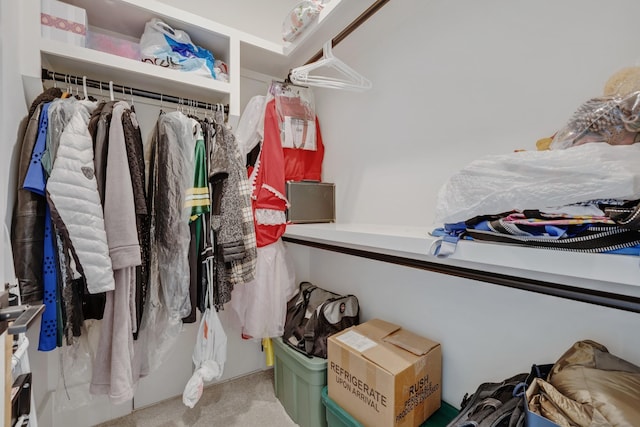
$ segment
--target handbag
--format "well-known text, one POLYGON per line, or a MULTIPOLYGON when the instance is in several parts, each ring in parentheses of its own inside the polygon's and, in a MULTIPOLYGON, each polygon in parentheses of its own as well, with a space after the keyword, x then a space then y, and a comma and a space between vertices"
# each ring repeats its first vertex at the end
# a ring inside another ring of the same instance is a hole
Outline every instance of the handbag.
POLYGON ((310 357, 315 356, 323 358, 327 358, 327 337, 349 327, 359 324, 359 303, 356 295, 340 295, 326 290, 307 282, 300 282, 298 292, 287 304, 287 310, 284 329, 283 340, 289 346, 310 357))

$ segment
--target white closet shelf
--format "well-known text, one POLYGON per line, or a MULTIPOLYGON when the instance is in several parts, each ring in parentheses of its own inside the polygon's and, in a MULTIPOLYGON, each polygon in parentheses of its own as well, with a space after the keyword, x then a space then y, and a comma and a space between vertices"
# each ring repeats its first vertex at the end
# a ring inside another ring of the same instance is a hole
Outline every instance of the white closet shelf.
POLYGON ((447 258, 438 258, 429 254, 429 250, 436 238, 428 234, 434 227, 413 227, 332 223, 328 224, 289 224, 284 236, 286 241, 303 244, 316 243, 335 248, 348 248, 368 253, 388 255, 427 263, 475 270, 484 273, 509 276, 535 281, 541 281, 593 291, 601 291, 634 298, 640 297, 640 258, 635 256, 604 254, 594 254, 549 250, 480 242, 460 241, 454 253, 447 258))
POLYGON ((76 75, 87 75, 87 77, 107 83, 111 81, 126 86, 139 87, 147 90, 185 98, 190 98, 206 102, 227 102, 231 87, 229 83, 187 73, 91 49, 71 45, 49 39, 44 38, 40 39, 41 47, 42 65, 57 73, 76 75))
POLYGON ((237 33, 234 29, 214 21, 155 0, 61 0, 87 10, 88 24, 133 38, 140 39, 144 31, 145 23, 154 18, 159 18, 175 29, 187 32, 193 43, 209 50, 213 53, 214 57, 227 61, 229 60, 229 35, 237 33))
POLYGON ((278 77, 284 78, 290 69, 302 65, 323 48, 323 44, 335 37, 374 3, 376 0, 332 0, 325 5, 317 20, 306 29, 292 42, 285 42, 280 46, 245 33, 240 34, 240 40, 242 44, 241 53, 241 64, 243 68, 278 77))

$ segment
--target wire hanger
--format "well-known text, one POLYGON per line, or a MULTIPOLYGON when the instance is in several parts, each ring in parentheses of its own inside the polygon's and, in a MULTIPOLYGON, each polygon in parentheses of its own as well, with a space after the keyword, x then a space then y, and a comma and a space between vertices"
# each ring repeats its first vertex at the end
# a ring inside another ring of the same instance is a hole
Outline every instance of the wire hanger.
POLYGON ((348 90, 361 92, 372 88, 372 83, 370 81, 336 57, 332 54, 332 41, 330 40, 323 45, 323 57, 316 62, 298 67, 291 70, 291 82, 319 87, 348 90), (323 67, 337 71, 340 77, 333 77, 320 74, 312 75, 310 73, 323 67))

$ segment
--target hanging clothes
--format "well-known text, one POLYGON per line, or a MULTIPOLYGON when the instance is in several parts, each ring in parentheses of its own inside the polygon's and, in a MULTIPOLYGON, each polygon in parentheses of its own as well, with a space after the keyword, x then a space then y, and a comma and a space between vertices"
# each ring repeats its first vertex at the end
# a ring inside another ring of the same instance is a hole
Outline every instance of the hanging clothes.
POLYGON ((248 155, 257 145, 261 143, 263 139, 264 125, 265 108, 267 100, 267 96, 254 96, 248 102, 238 123, 235 135, 237 143, 240 153, 244 156, 248 155))
POLYGON ((188 257, 190 268, 190 297, 191 309, 189 315, 183 318, 183 322, 193 324, 196 320, 196 311, 198 304, 199 289, 203 279, 200 256, 203 246, 203 236, 206 220, 206 216, 210 210, 210 197, 207 176, 207 149, 203 127, 204 123, 200 123, 196 119, 190 118, 195 137, 193 186, 187 190, 186 206, 191 208, 191 215, 189 219, 189 224, 191 237, 188 257))
POLYGON ((255 276, 257 253, 256 249, 255 230, 250 200, 250 188, 245 170, 243 157, 238 148, 234 136, 224 124, 222 117, 218 115, 215 122, 215 143, 210 163, 209 180, 213 189, 213 207, 211 219, 211 227, 215 234, 216 245, 214 251, 216 263, 216 274, 217 288, 214 292, 214 304, 218 310, 231 299, 231 294, 235 285, 249 283, 255 276))
POLYGON ((98 104, 97 108, 93 111, 88 124, 88 128, 91 133, 94 151, 94 164, 97 186, 100 197, 101 203, 104 203, 104 195, 106 166, 108 151, 109 132, 113 109, 116 101, 104 102, 98 104))
POLYGON ((293 297, 297 290, 293 264, 281 239, 271 244, 257 249, 256 279, 242 286, 234 287, 231 306, 241 322, 242 338, 259 340, 263 338, 274 337, 280 337, 284 332, 284 325, 287 301, 293 297))
POLYGON ((186 116, 180 112, 161 113, 157 123, 152 143, 151 165, 149 175, 150 237, 149 278, 148 300, 143 314, 140 334, 136 343, 139 347, 148 349, 140 353, 142 373, 156 369, 176 340, 182 328, 182 318, 190 314, 189 280, 190 276, 188 254, 190 241, 189 220, 191 209, 185 206, 187 189, 193 184, 195 140, 192 133, 192 127, 186 116))
MULTIPOLYGON (((320 181, 324 154, 324 146, 317 117, 315 121, 315 150, 296 148, 283 148, 281 129, 280 125, 285 119, 280 117, 276 109, 276 102, 274 98, 266 104, 264 126, 264 137, 259 158, 250 178, 253 188, 252 196, 255 215, 257 244, 259 248, 274 242, 281 237, 286 228, 286 210, 289 206, 286 197, 285 182, 307 180, 320 181)), ((290 100, 282 106, 284 114, 295 114, 303 108, 299 102, 290 100)))
MULTIPOLYGON (((42 271, 45 309, 42 316, 38 350, 43 351, 51 351, 57 347, 58 339, 57 292, 57 272, 55 254, 54 236, 51 227, 51 216, 49 206, 45 205, 43 245, 43 260, 42 271)), ((44 197, 46 183, 45 174, 40 160, 46 147, 46 139, 48 127, 48 112, 51 102, 42 105, 39 122, 37 138, 32 153, 30 162, 23 185, 24 189, 44 197)))
MULTIPOLYGON (((65 336, 67 343, 72 343, 76 337, 80 336, 83 319, 81 293, 77 291, 85 288, 84 278, 76 272, 72 265, 70 253, 72 249, 64 240, 61 233, 49 219, 45 231, 45 267, 44 274, 45 296, 48 288, 53 289, 56 282, 55 290, 57 329, 57 346, 61 347, 65 336)), ((45 148, 39 163, 47 178, 51 173, 62 133, 76 110, 77 99, 65 93, 61 99, 54 100, 48 109, 48 124, 45 148)), ((50 218, 50 208, 48 204, 46 215, 50 218)))
MULTIPOLYGON (((286 210, 289 206, 286 198, 285 183, 291 180, 320 180, 324 149, 318 121, 310 111, 306 102, 293 96, 281 97, 278 110, 276 103, 277 99, 272 96, 267 99, 264 116, 264 136, 255 166, 249 169, 258 253, 258 259, 256 279, 242 287, 235 289, 231 303, 241 322, 243 338, 258 339, 281 336, 284 330, 286 303, 296 292, 294 272, 281 239, 286 227, 286 210), (304 132, 297 134, 285 131, 297 120, 303 122, 304 132), (311 138, 309 127, 314 128, 314 134, 311 138)), ((248 140, 255 139, 260 131, 245 131, 248 140)), ((261 121, 252 111, 254 118, 247 121, 257 123, 261 121)))
MULTIPOLYGON (((89 120, 88 127, 92 140, 94 151, 94 163, 95 173, 98 191, 102 205, 104 206, 104 194, 106 166, 108 151, 109 129, 114 105, 117 101, 101 101, 93 112, 89 120)), ((82 308, 82 313, 85 319, 102 319, 106 301, 106 297, 105 293, 97 293, 81 292, 82 308)))
POLYGON ((267 136, 267 122, 270 128, 277 120, 275 113, 275 104, 272 100, 267 106, 265 114, 265 137, 262 143, 260 154, 249 179, 252 186, 252 207, 254 214, 255 228, 257 247, 262 247, 275 242, 283 235, 286 228, 286 210, 289 206, 286 198, 284 164, 284 154, 280 143, 279 132, 270 131, 267 136))
POLYGON ((106 302, 101 327, 100 339, 94 363, 90 390, 92 394, 108 394, 114 404, 118 404, 132 399, 138 378, 134 376, 134 356, 133 333, 137 328, 137 318, 135 312, 135 303, 136 267, 142 263, 136 220, 136 214, 133 187, 129 166, 122 118, 125 110, 129 107, 126 102, 120 101, 114 105, 109 128, 109 145, 105 170, 104 203, 105 227, 115 282, 115 290, 106 292, 106 302))
MULTIPOLYGON (((58 280, 57 294, 58 330, 66 340, 67 344, 72 344, 81 335, 82 325, 85 318, 85 308, 94 304, 89 304, 84 277, 78 273, 72 264, 71 248, 69 244, 66 244, 61 232, 53 225, 51 231, 54 237, 58 280)), ((51 173, 61 137, 76 109, 77 100, 73 97, 65 96, 61 99, 54 100, 48 110, 49 117, 47 130, 46 147, 41 159, 42 166, 47 176, 51 173)), ((97 309, 101 318, 104 304, 103 302, 97 309)), ((62 345, 62 339, 59 335, 58 346, 62 345)), ((92 296, 90 302, 95 298, 100 299, 92 296)))
POLYGON ((44 220, 46 202, 44 197, 23 189, 23 185, 36 141, 42 104, 53 100, 62 96, 62 91, 56 87, 46 90, 34 100, 29 109, 29 117, 21 145, 18 169, 18 187, 16 192, 17 198, 12 221, 11 236, 14 258, 14 265, 23 303, 35 302, 43 299, 42 267, 43 258, 44 220))
POLYGON ((65 239, 70 243, 77 267, 86 278, 89 291, 95 293, 114 289, 114 282, 104 227, 104 220, 96 183, 93 162, 93 151, 91 139, 87 126, 90 114, 97 105, 92 101, 78 101, 75 113, 62 134, 55 162, 47 186, 47 194, 55 223, 59 230, 65 230, 65 239))
POLYGON ((49 118, 48 123, 46 143, 46 148, 41 159, 42 166, 47 176, 50 175, 59 144, 60 138, 65 128, 69 122, 75 110, 74 104, 77 100, 72 97, 66 97, 52 101, 48 111, 49 118))
MULTIPOLYGON (((128 109, 123 112, 122 122, 125 134, 125 142, 127 153, 129 169, 132 182, 136 216, 136 225, 141 254, 141 264, 136 269, 136 290, 135 299, 136 325, 140 326, 148 288, 148 276, 150 243, 149 238, 149 211, 146 187, 144 149, 140 127, 135 112, 128 109)), ((134 334, 134 339, 137 339, 138 327, 134 334)))

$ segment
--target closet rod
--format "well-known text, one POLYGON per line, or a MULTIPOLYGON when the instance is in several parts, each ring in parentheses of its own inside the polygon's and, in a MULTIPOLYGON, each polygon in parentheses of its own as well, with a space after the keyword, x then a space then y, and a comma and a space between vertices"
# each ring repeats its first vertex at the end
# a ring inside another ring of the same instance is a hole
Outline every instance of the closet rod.
MULTIPOLYGON (((205 109, 210 109, 216 105, 215 103, 204 103, 206 102, 185 98, 180 98, 155 92, 134 88, 113 83, 112 85, 114 93, 123 93, 128 96, 137 96, 155 100, 183 105, 186 107, 193 107, 205 109)), ((83 76, 75 76, 67 74, 58 73, 42 68, 42 80, 52 80, 74 85, 81 86, 83 82, 83 76)), ((109 91, 109 86, 108 82, 100 81, 86 78, 86 84, 88 87, 109 91)), ((224 107, 225 114, 229 112, 229 107, 227 103, 224 107)))
POLYGON ((484 271, 476 269, 444 264, 361 249, 357 249, 335 244, 316 242, 308 240, 283 236, 282 240, 286 242, 384 262, 478 281, 577 301, 631 312, 640 313, 640 298, 632 296, 597 290, 583 288, 540 280, 484 271))
MULTIPOLYGON (((366 21, 385 5, 390 0, 377 0, 372 5, 340 32, 337 36, 332 39, 332 48, 339 44, 344 39, 366 21)), ((319 50, 316 54, 307 61, 304 65, 310 64, 320 59, 323 55, 323 51, 319 50)))

